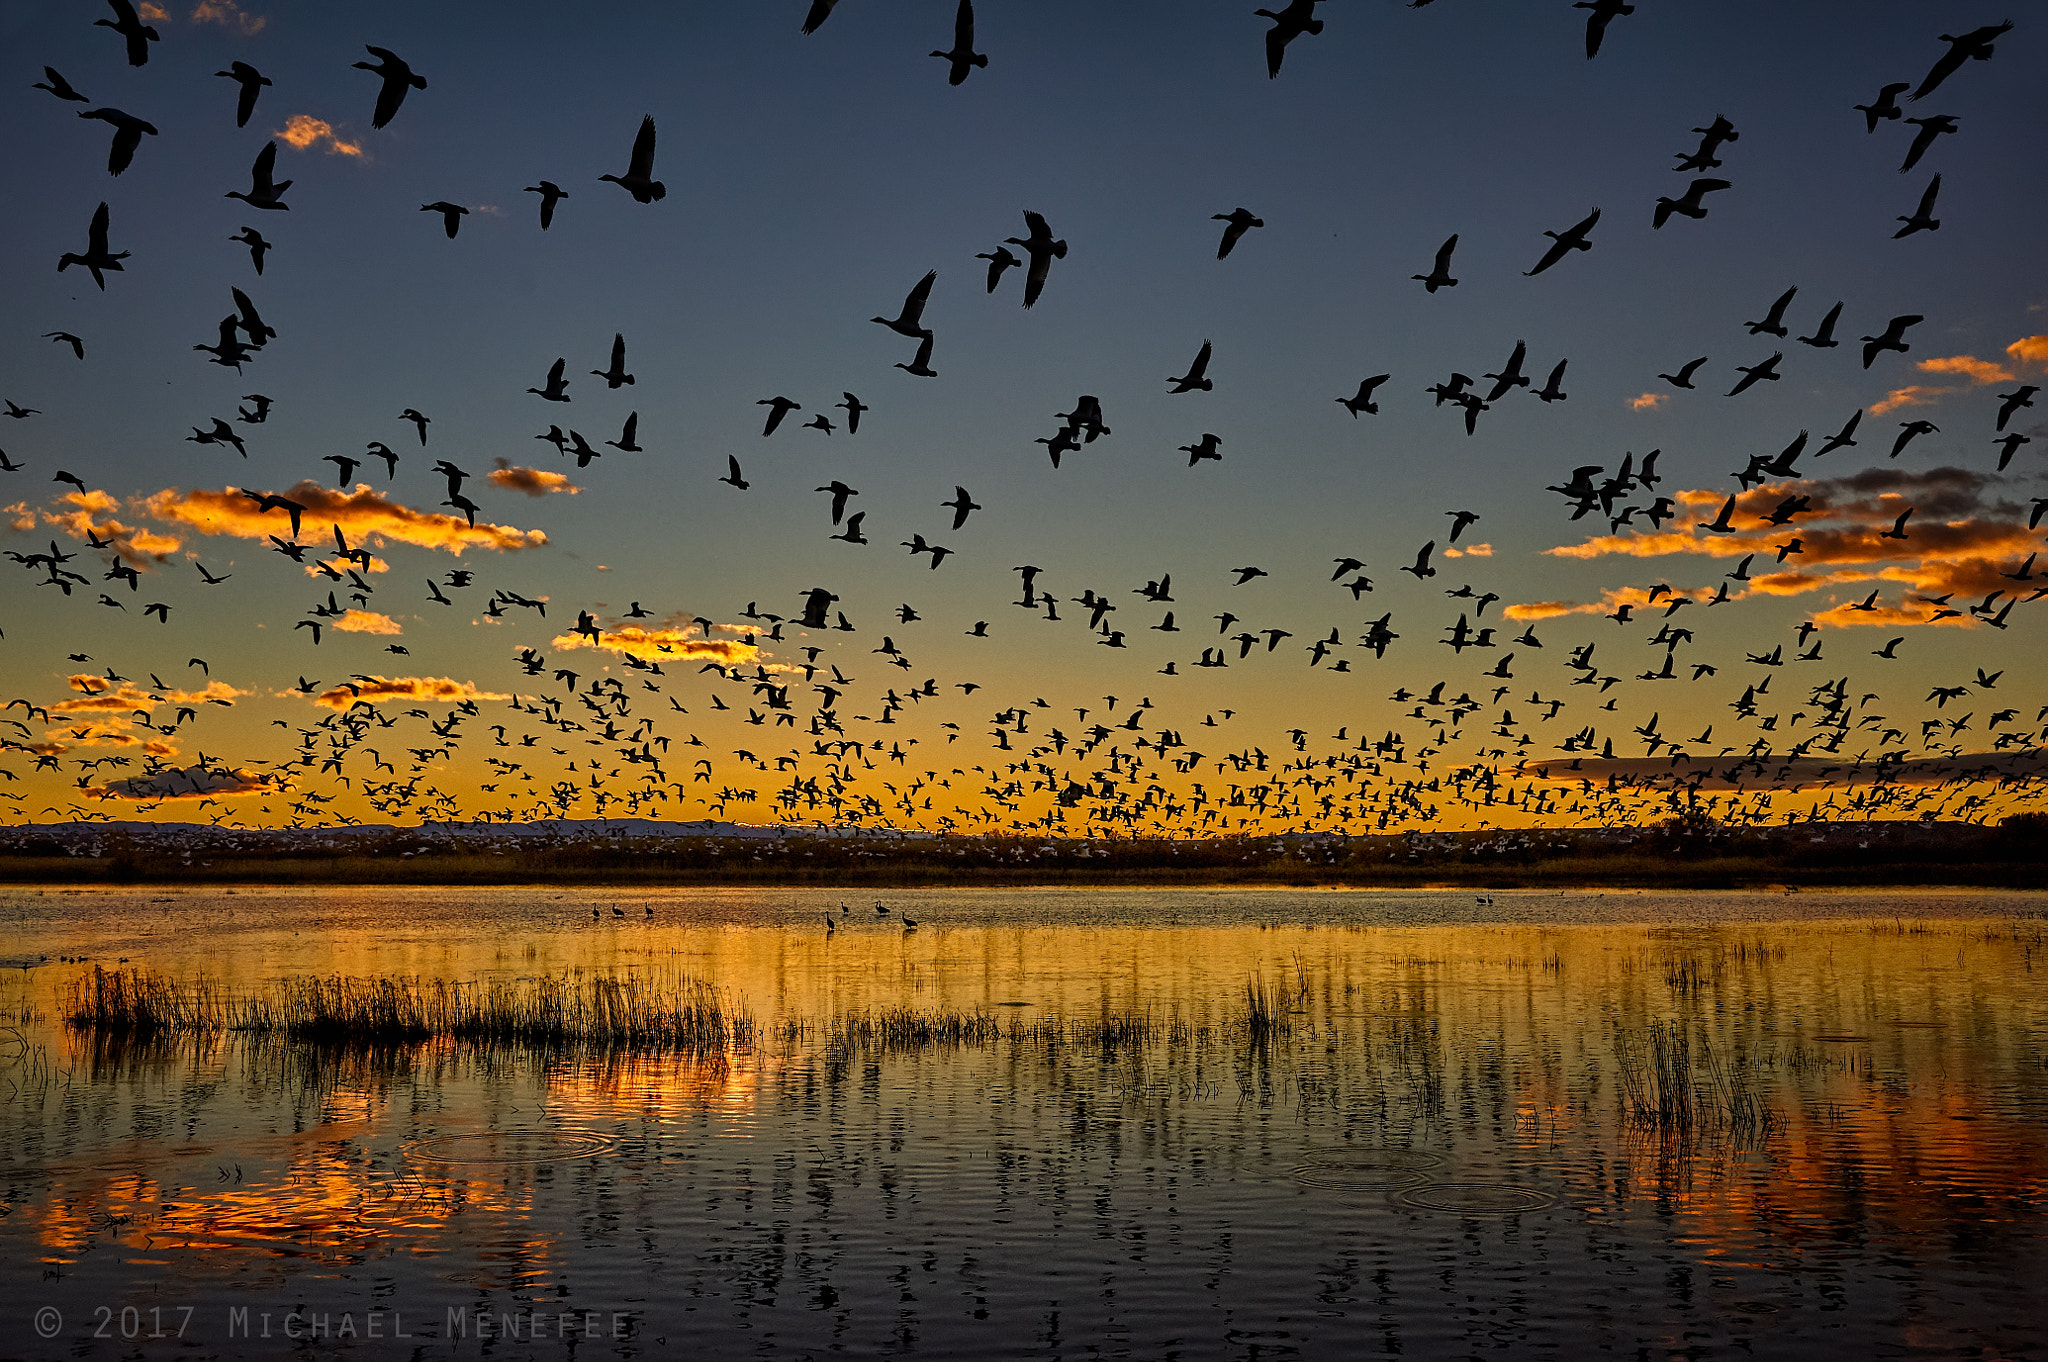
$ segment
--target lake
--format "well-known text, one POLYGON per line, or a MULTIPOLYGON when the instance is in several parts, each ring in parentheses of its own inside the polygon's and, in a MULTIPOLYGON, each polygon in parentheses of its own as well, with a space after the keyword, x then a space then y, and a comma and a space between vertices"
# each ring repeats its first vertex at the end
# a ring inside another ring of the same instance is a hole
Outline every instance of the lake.
POLYGON ((2048 989, 2048 894, 1973 891, 1738 893, 1200 890, 916 890, 871 892, 239 887, 0 890, 0 1357, 531 1356, 1186 1358, 1559 1356, 2048 1357, 2048 989), (731 1024, 722 1043, 654 1046, 433 1035, 394 1042, 207 1027, 141 1036, 67 1026, 69 999, 99 969, 192 989, 239 1009, 317 975, 474 997, 592 997, 609 985, 703 1003, 731 1024))

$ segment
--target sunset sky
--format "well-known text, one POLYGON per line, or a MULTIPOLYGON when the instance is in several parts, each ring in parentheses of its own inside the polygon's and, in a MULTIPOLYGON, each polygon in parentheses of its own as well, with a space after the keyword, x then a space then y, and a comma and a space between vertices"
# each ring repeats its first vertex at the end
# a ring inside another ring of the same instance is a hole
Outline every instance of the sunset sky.
POLYGON ((797 821, 1119 833, 1591 823, 1657 815, 1665 793, 1608 799, 1562 780, 1675 771, 1760 817, 1866 792, 1881 756, 1919 785, 1875 814, 1973 816, 2033 807, 2031 750, 2043 734, 2041 529, 2048 395, 2010 413, 2011 460, 1998 472, 2001 395, 2048 384, 2040 25, 2021 22, 1917 103, 1908 97, 1956 38, 2007 16, 1961 4, 1637 6, 1587 60, 1586 12, 1565 2, 1329 0, 1271 80, 1253 4, 979 2, 975 40, 988 65, 947 84, 956 0, 845 0, 807 37, 804 0, 638 11, 360 4, 311 12, 210 0, 146 7, 148 63, 129 66, 105 0, 0 9, 7 63, 0 397, 36 414, 0 422, 2 538, 0 685, 9 701, 0 818, 304 821, 622 816, 772 822, 791 782, 797 821), (1026 232, 1030 209, 1068 246, 1028 311, 1019 268, 988 293, 980 254, 1026 232), (1583 466, 1595 485, 1656 450, 1658 480, 1576 520, 1561 487, 1583 466), (239 371, 209 361, 240 289, 276 334, 239 371), (1424 389, 1467 374, 1484 398, 1520 341, 1527 380, 1466 422, 1424 389), (931 379, 906 372, 918 343, 878 325, 930 269, 931 379), (392 50, 424 79, 381 130, 367 44, 392 50), (617 188, 644 115, 658 127, 659 203, 617 188), (1099 399, 1107 432, 1051 464, 1045 447, 1083 393, 1099 399), (1896 82, 1904 117, 1954 120, 1905 174, 1915 126, 1856 112, 1896 82), (122 267, 101 289, 75 264, 102 200, 122 267), (229 199, 271 142, 288 212, 229 199), (1700 175, 1725 180, 1700 219, 1651 217, 1700 175), (1551 240, 1598 208, 1591 247, 1529 276, 1551 240), (154 127, 114 177, 106 108, 154 127), (1793 471, 1744 490, 1734 476, 1805 434, 1793 471), (1701 171, 1673 171, 1719 114, 1738 131, 1701 171), (274 81, 237 129, 234 60, 274 81), (1219 261, 1220 215, 1241 207, 1264 220, 1219 261), (1893 238, 1938 173, 1937 229, 1893 238), (1213 391, 1169 392, 1208 340, 1213 391), (583 467, 539 438, 554 425, 600 452, 583 467), (871 543, 835 541, 833 481, 871 543), (800 626, 813 587, 852 630, 800 626), (1454 232, 1453 288, 1417 283, 1454 232), (1898 316, 1910 350, 1861 353, 1898 316), (1494 647, 1443 647, 1462 614, 1494 647), (271 244, 260 276, 236 234, 252 226, 271 244), (1338 404, 1380 373, 1376 415, 1338 404), (563 358, 568 403, 531 395, 563 358), (298 564, 287 514, 239 488, 301 505, 298 564), (1791 288, 1781 337, 1751 328, 1791 288), (189 442, 223 419, 247 448, 189 442), (1839 301, 1834 349, 1803 345, 1839 301), (766 439, 764 398, 801 404, 766 439), (50 65, 87 100, 33 89, 50 65), (606 387, 614 334, 634 384, 606 387), (468 208, 452 241, 427 203, 468 208), (543 233, 538 183, 567 190, 543 233), (471 524, 435 462, 461 468, 471 524), (1724 395, 1777 352, 1776 378, 1724 395), (1860 410, 1854 445, 1817 453, 1860 410), (1661 377, 1704 355, 1690 391, 1661 377), (1563 401, 1534 398, 1561 359, 1563 401), (1728 535, 1702 530, 1738 491, 1728 535), (953 529, 956 486, 981 507, 953 529), (1171 573, 1170 603, 1133 593, 1171 573), (1390 612, 1384 657, 1361 643, 1390 612), (1084 593, 1115 604, 1097 631, 1084 593))

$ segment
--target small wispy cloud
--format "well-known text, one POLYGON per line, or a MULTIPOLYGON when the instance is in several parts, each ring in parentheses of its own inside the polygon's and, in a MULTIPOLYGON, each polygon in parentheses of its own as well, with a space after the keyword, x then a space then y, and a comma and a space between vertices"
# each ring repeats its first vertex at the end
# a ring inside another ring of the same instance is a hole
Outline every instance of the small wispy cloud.
POLYGON ((2016 375, 2000 364, 1968 355, 1949 357, 1933 357, 1919 361, 1916 366, 1922 372, 1936 374, 1955 374, 1965 376, 1974 384, 1979 386, 2012 381, 2016 375))
POLYGON ((2006 351, 2016 365, 2029 365, 2048 369, 2048 335, 2037 335, 2020 339, 2007 346, 2006 351))
POLYGON ((402 627, 389 616, 376 612, 351 608, 341 617, 332 621, 331 627, 339 632, 362 633, 377 635, 399 635, 403 633, 402 627))
POLYGON ((247 13, 233 0, 200 0, 190 14, 190 21, 194 23, 211 23, 237 28, 244 36, 253 36, 267 26, 267 17, 247 13))
POLYGON ((479 690, 473 682, 431 677, 407 677, 387 678, 370 676, 312 696, 314 703, 337 710, 346 710, 360 701, 371 703, 402 701, 449 703, 483 700, 506 700, 509 695, 479 690))
POLYGON ((364 149, 360 143, 348 141, 339 136, 329 122, 304 114, 295 114, 290 117, 283 128, 272 134, 296 150, 308 150, 318 145, 329 153, 350 157, 363 157, 364 149))
POLYGON ((1670 399, 1668 394, 1646 392, 1627 400, 1631 410, 1635 411, 1654 410, 1660 407, 1670 399))
POLYGON ((1486 558, 1493 556, 1493 546, 1489 543, 1478 543, 1461 547, 1448 547, 1443 550, 1443 556, 1449 558, 1469 557, 1486 558))
POLYGON ((1872 404, 1869 409, 1870 415, 1879 416, 1901 408, 1930 405, 1943 395, 1957 390, 1949 388, 1915 384, 1892 390, 1882 399, 1872 404))
POLYGON ((521 492, 533 497, 541 497, 553 493, 579 494, 581 490, 562 473, 514 465, 507 460, 500 458, 495 460, 497 467, 486 476, 493 485, 503 489, 521 492))

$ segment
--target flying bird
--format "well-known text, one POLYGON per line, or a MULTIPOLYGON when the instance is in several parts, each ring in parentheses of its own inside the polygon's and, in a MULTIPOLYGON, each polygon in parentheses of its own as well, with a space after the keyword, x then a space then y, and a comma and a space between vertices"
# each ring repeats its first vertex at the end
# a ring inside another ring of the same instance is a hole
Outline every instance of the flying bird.
POLYGON ((1691 389, 1695 387, 1692 378, 1695 372, 1706 363, 1709 357, 1703 356, 1684 364, 1676 374, 1660 373, 1656 376, 1670 383, 1675 387, 1683 389, 1691 389))
POLYGON ((2000 395, 2001 404, 1998 412, 1996 429, 2003 433, 2010 418, 2020 409, 2033 407, 2032 398, 2041 389, 2036 385, 2021 385, 2014 393, 2000 395))
POLYGON ((1607 28, 1613 18, 1631 15, 1635 12, 1635 6, 1620 0, 1575 0, 1573 7, 1589 10, 1585 36, 1586 57, 1589 61, 1596 57, 1602 45, 1607 28))
POLYGON ((1900 423, 1902 432, 1896 440, 1889 457, 1895 460, 1909 443, 1920 435, 1939 432, 1939 428, 1932 423, 1923 419, 1900 423))
POLYGON ((60 255, 57 270, 61 273, 69 266, 75 264, 82 266, 91 273, 100 289, 104 290, 103 271, 122 272, 123 266, 119 263, 130 256, 131 252, 110 253, 108 247, 109 213, 108 205, 103 201, 98 206, 89 226, 88 250, 82 255, 67 252, 60 255))
POLYGON ((83 360, 85 356, 84 341, 79 337, 69 332, 57 331, 49 333, 43 333, 43 337, 51 339, 56 343, 65 344, 70 346, 79 360, 83 360))
POLYGON ((1389 379, 1390 375, 1382 374, 1362 380, 1356 393, 1350 398, 1341 397, 1334 399, 1349 411, 1355 420, 1360 413, 1379 414, 1378 404, 1372 400, 1374 391, 1389 379))
POLYGON ((558 402, 567 402, 571 400, 566 394, 567 382, 564 377, 565 358, 558 358, 551 367, 545 381, 545 388, 528 388, 527 393, 541 396, 546 400, 558 402))
POLYGON ((1264 221, 1240 206, 1229 213, 1212 215, 1212 220, 1223 221, 1227 223, 1218 246, 1217 259, 1224 259, 1230 254, 1240 239, 1251 229, 1265 226, 1264 221))
POLYGON ((557 202, 569 195, 551 180, 542 179, 538 185, 525 187, 523 192, 532 192, 541 195, 540 216, 541 229, 545 231, 550 228, 557 202))
POLYGON ((288 180, 278 183, 273 181, 277 152, 276 141, 269 141, 252 164, 251 175, 252 183, 249 192, 230 191, 223 196, 240 199, 252 208, 279 211, 289 211, 289 205, 282 202, 282 194, 291 187, 293 181, 288 180))
POLYGON ((908 338, 922 340, 931 334, 922 325, 921 320, 937 275, 935 268, 922 277, 907 294, 898 317, 892 320, 878 315, 869 320, 908 338))
POLYGON ((742 475, 741 467, 736 457, 728 455, 729 475, 719 479, 720 482, 728 484, 741 491, 747 490, 750 484, 742 475))
POLYGON ((1005 243, 1025 248, 1029 261, 1023 306, 1028 309, 1034 305, 1042 292, 1053 259, 1065 259, 1068 245, 1064 239, 1054 239, 1043 216, 1031 210, 1023 210, 1029 236, 1023 239, 1007 238, 1005 243))
POLYGON ((1596 207, 1586 218, 1562 233, 1547 230, 1542 234, 1552 238, 1552 244, 1534 268, 1523 273, 1529 276, 1541 274, 1557 263, 1573 250, 1590 251, 1591 243, 1587 235, 1600 219, 1601 211, 1596 207))
POLYGON ((1889 350, 1904 353, 1910 351, 1910 346, 1903 338, 1906 330, 1924 320, 1923 316, 1916 314, 1893 316, 1880 336, 1865 336, 1861 338, 1864 343, 1861 366, 1868 371, 1879 353, 1889 350))
POLYGON ((156 29, 142 23, 133 4, 128 0, 107 0, 116 17, 111 20, 103 18, 94 21, 94 26, 103 26, 112 29, 123 37, 129 65, 139 67, 145 65, 148 59, 147 43, 160 40, 156 29))
POLYGON ((273 86, 274 82, 260 73, 252 65, 240 60, 233 60, 228 70, 215 72, 216 76, 232 79, 238 83, 237 127, 246 127, 263 87, 273 86))
POLYGON ((1254 11, 1255 15, 1273 20, 1273 27, 1266 32, 1264 40, 1269 79, 1276 78, 1281 68, 1286 48, 1298 37, 1304 34, 1315 36, 1323 32, 1325 22, 1313 16, 1318 0, 1290 0, 1278 13, 1262 8, 1254 11))
POLYGON ((1995 40, 2013 28, 2013 22, 2008 20, 1998 25, 1981 27, 1959 37, 1943 34, 1939 38, 1950 45, 1949 50, 1938 59, 1910 98, 1916 101, 1933 92, 1967 60, 1988 60, 1993 54, 1995 40))
MULTIPOLYGON (((386 49, 366 44, 366 50, 379 59, 376 63, 360 62, 352 63, 353 69, 364 69, 380 75, 382 83, 373 113, 372 129, 382 129, 391 121, 403 103, 409 89, 425 90, 427 81, 417 74, 402 59, 386 49)), ((110 0, 111 4, 121 0, 110 0)))
POLYGON ((987 68, 988 56, 974 51, 974 16, 971 0, 959 0, 955 21, 954 44, 952 50, 933 50, 929 56, 948 60, 950 65, 948 81, 950 85, 957 86, 963 83, 972 68, 987 68))
POLYGON ((442 200, 420 206, 420 211, 435 211, 442 215, 445 233, 450 240, 455 239, 458 233, 461 219, 471 211, 466 207, 442 200))
POLYGON ((984 508, 973 501, 965 488, 956 485, 956 497, 953 501, 940 503, 941 506, 952 509, 954 513, 952 528, 958 530, 963 527, 970 513, 984 508))
POLYGON ((46 81, 34 83, 31 88, 43 89, 61 100, 76 102, 90 102, 89 98, 77 90, 57 71, 52 67, 44 66, 46 81))
POLYGON ((158 131, 154 125, 110 106, 78 113, 78 118, 107 122, 114 130, 106 169, 111 175, 118 176, 129 167, 144 135, 157 135, 158 131))
POLYGON ((857 433, 860 415, 871 408, 864 404, 851 392, 843 392, 843 401, 835 406, 845 409, 847 413, 846 428, 849 435, 857 433))
POLYGON ((625 344, 622 334, 615 333, 608 369, 590 371, 591 375, 605 379, 609 389, 614 390, 623 385, 632 385, 635 381, 634 375, 625 372, 625 344))
POLYGON ((1947 115, 1937 115, 1925 119, 1907 118, 1904 122, 1914 125, 1919 129, 1900 168, 1900 174, 1907 173, 1916 165, 1938 136, 1958 132, 1958 126, 1955 118, 1947 115))
POLYGON ((1883 86, 1871 105, 1857 105, 1852 107, 1866 116, 1867 132, 1874 133, 1880 120, 1899 120, 1903 115, 1903 111, 1896 101, 1896 96, 1910 88, 1912 82, 1898 82, 1883 86))
POLYGON ((1175 386, 1170 389, 1171 394, 1183 394, 1192 390, 1210 391, 1214 388, 1213 381, 1206 377, 1206 370, 1212 356, 1212 343, 1205 339, 1186 374, 1179 377, 1169 377, 1166 381, 1175 386))
POLYGON ((1021 265, 1022 261, 1004 246, 999 245, 993 253, 977 253, 975 258, 989 261, 987 277, 986 291, 991 294, 995 291, 1004 272, 1009 268, 1021 265))
POLYGON ((1678 199, 1658 196, 1653 215, 1653 229, 1661 229, 1673 214, 1682 215, 1696 220, 1705 218, 1708 211, 1702 200, 1705 194, 1733 187, 1730 181, 1710 178, 1697 178, 1692 181, 1683 195, 1678 199))
POLYGON ((1735 397, 1757 382, 1765 380, 1778 381, 1781 376, 1776 373, 1776 367, 1782 358, 1782 352, 1775 352, 1770 358, 1755 366, 1735 366, 1738 372, 1744 375, 1726 396, 1735 397))
POLYGON ((231 241, 248 246, 256 273, 261 277, 263 270, 265 253, 272 246, 256 229, 245 226, 238 235, 228 238, 231 241))
POLYGON ((1788 333, 1783 323, 1784 314, 1798 290, 1796 285, 1789 288, 1774 301, 1763 320, 1744 323, 1750 335, 1768 334, 1783 339, 1788 333))
POLYGON ((764 437, 772 435, 790 411, 802 410, 800 404, 781 396, 757 400, 757 405, 765 405, 771 408, 766 420, 763 432, 764 437))
POLYGON ((1414 275, 1410 278, 1424 283, 1427 292, 1434 294, 1439 288, 1456 286, 1460 282, 1449 274, 1451 258, 1460 237, 1454 232, 1437 250, 1430 273, 1426 275, 1414 275))
POLYGON ((840 0, 812 0, 809 10, 800 30, 805 36, 813 33, 826 21, 840 0))
POLYGON ((1824 316, 1814 335, 1797 338, 1800 343, 1816 348, 1835 348, 1839 343, 1833 337, 1834 329, 1839 319, 1843 304, 1839 300, 1824 316))
POLYGON ((1904 224, 1894 235, 1895 240, 1922 231, 1937 230, 1941 224, 1939 219, 1932 217, 1932 211, 1942 183, 1942 176, 1938 172, 1932 178, 1922 195, 1918 205, 1910 216, 1900 216, 1895 219, 1904 224))
POLYGON ((635 138, 627 172, 622 176, 609 174, 598 176, 599 181, 615 183, 629 192, 638 203, 647 204, 664 199, 666 192, 664 183, 653 178, 653 165, 656 148, 656 128, 650 113, 644 116, 635 138))

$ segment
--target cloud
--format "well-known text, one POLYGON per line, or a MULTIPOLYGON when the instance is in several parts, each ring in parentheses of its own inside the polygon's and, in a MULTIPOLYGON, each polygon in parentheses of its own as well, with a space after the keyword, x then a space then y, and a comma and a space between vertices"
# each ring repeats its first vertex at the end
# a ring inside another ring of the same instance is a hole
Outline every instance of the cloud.
POLYGON ((150 710, 165 704, 189 706, 205 703, 217 703, 230 708, 236 698, 250 693, 221 681, 211 681, 201 690, 146 690, 131 682, 113 683, 104 677, 90 674, 78 674, 67 678, 70 688, 82 692, 81 697, 47 705, 50 714, 127 713, 138 710, 150 710))
POLYGON ((1931 405, 1941 396, 1959 390, 1925 385, 1909 385, 1902 388, 1891 390, 1886 397, 1870 405, 1869 414, 1879 416, 1901 408, 1918 406, 1931 405))
MULTIPOLYGON (((1650 588, 1631 586, 1605 589, 1599 602, 1554 601, 1509 605, 1503 612, 1506 618, 1517 621, 1532 621, 1569 615, 1588 614, 1609 615, 1625 604, 1647 610, 1651 607, 1650 588)), ((1681 589, 1660 593, 1653 608, 1661 612, 1673 598, 1686 598, 1698 601, 1712 595, 1712 591, 1705 589, 1681 589)))
POLYGON ((131 567, 146 568, 152 561, 160 563, 181 547, 181 539, 137 527, 126 526, 111 516, 119 504, 109 493, 96 489, 84 492, 67 492, 59 498, 60 503, 72 506, 71 510, 43 511, 43 523, 59 526, 75 538, 90 542, 94 539, 114 541, 111 546, 116 555, 131 567))
POLYGON ((1449 547, 1443 550, 1443 557, 1454 558, 1467 556, 1485 558, 1493 556, 1493 546, 1489 543, 1476 543, 1461 548, 1449 547))
POLYGON ((1670 399, 1668 394, 1646 392, 1628 400, 1629 408, 1634 411, 1655 410, 1664 405, 1670 399))
POLYGON ((340 686, 314 696, 314 703, 344 711, 358 702, 409 701, 444 703, 456 703, 466 700, 505 700, 509 695, 478 690, 472 682, 459 682, 449 678, 417 677, 386 678, 373 676, 340 686))
POLYGON ((232 0, 200 0, 190 15, 190 21, 196 23, 208 22, 235 27, 246 36, 253 36, 267 26, 267 18, 249 14, 232 0))
POLYGON ((513 465, 502 457, 495 460, 497 467, 486 476, 493 485, 503 489, 522 492, 532 497, 541 497, 551 493, 564 492, 572 495, 580 493, 581 489, 570 482, 567 476, 561 473, 513 465))
POLYGON ((7 516, 10 528, 18 532, 26 532, 34 529, 37 523, 36 513, 25 500, 0 508, 0 515, 7 516))
POLYGON ((344 140, 336 134, 331 124, 306 114, 295 114, 288 119, 284 128, 277 130, 273 135, 297 150, 306 150, 321 144, 330 155, 337 154, 353 158, 364 156, 362 144, 344 140))
MULTIPOLYGON (((761 654, 757 646, 732 639, 707 638, 697 626, 689 624, 668 624, 650 630, 636 625, 601 630, 596 641, 584 634, 564 633, 551 640, 552 646, 561 649, 596 648, 653 661, 682 661, 713 660, 729 665, 742 665, 755 662, 761 654)), ((738 626, 714 626, 729 631, 738 626)))
POLYGON ((1932 618, 1937 612, 1931 607, 1908 604, 1892 604, 1879 599, 1869 611, 1858 608, 1861 602, 1844 602, 1812 616, 1815 623, 1831 628, 1867 626, 1891 628, 1930 625, 1968 628, 1976 626, 1977 620, 1966 612, 1941 619, 1932 618))
POLYGON ((1979 386, 2012 381, 2016 375, 1996 362, 1983 360, 1967 355, 1950 357, 1935 357, 1918 361, 1916 368, 1925 373, 1955 374, 1966 376, 1974 384, 1979 386))
POLYGON ((143 801, 214 798, 262 792, 270 790, 270 777, 251 774, 242 770, 196 765, 171 769, 111 782, 86 792, 94 795, 143 801))
POLYGON ((2031 365, 2048 369, 2048 335, 2037 335, 2020 339, 2007 346, 2006 351, 2015 365, 2031 365))
MULTIPOLYGON (((469 547, 509 552, 547 545, 545 532, 487 523, 470 526, 463 517, 416 510, 392 501, 362 482, 348 494, 305 479, 283 494, 305 507, 303 525, 316 541, 322 537, 317 527, 338 525, 359 547, 379 538, 448 551, 458 557, 469 547)), ((159 521, 186 525, 206 536, 227 535, 260 541, 289 527, 283 512, 260 512, 257 502, 230 488, 217 492, 198 488, 183 494, 168 488, 151 495, 141 503, 146 513, 159 521)))
POLYGON ((151 0, 142 0, 138 7, 138 16, 146 21, 168 20, 170 16, 168 11, 161 5, 151 0))
POLYGON ((399 635, 403 633, 402 627, 393 619, 380 613, 351 608, 342 617, 331 622, 330 627, 339 632, 362 633, 377 635, 399 635))

